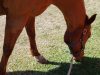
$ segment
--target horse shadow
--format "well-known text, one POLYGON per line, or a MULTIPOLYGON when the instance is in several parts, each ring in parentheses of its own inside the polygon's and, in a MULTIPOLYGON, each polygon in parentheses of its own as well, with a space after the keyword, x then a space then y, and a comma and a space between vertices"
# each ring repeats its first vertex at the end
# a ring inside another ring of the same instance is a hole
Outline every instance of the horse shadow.
MULTIPOLYGON (((71 75, 100 75, 100 58, 95 58, 85 57, 83 62, 81 63, 76 63, 73 65, 73 69, 72 70, 71 75)), ((7 75, 67 75, 67 71, 68 71, 70 63, 66 63, 62 62, 64 63, 54 62, 50 62, 47 64, 55 65, 59 65, 59 67, 52 69, 47 72, 36 71, 28 70, 24 71, 20 71, 8 72, 7 75)))

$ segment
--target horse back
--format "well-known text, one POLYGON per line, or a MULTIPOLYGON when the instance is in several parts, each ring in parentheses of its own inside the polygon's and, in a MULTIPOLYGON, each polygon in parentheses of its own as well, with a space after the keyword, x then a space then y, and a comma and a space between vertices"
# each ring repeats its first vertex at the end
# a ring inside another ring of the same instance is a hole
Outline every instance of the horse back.
POLYGON ((4 0, 4 7, 7 8, 7 11, 12 14, 17 15, 19 15, 28 14, 26 13, 31 14, 36 14, 41 12, 47 8, 51 3, 52 0, 4 0))

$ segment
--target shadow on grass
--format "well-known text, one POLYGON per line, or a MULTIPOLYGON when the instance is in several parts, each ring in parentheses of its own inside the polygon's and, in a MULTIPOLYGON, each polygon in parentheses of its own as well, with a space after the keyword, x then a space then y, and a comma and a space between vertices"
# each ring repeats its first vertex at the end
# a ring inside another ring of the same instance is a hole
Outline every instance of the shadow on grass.
MULTIPOLYGON (((85 57, 83 62, 81 63, 74 64, 73 67, 71 75, 100 75, 100 58, 93 58, 85 57)), ((24 71, 18 71, 12 72, 8 72, 7 75, 67 75, 67 72, 69 67, 69 63, 65 63, 53 62, 49 62, 49 64, 54 65, 59 65, 59 67, 57 68, 52 69, 47 72, 35 71, 30 70, 24 71)))

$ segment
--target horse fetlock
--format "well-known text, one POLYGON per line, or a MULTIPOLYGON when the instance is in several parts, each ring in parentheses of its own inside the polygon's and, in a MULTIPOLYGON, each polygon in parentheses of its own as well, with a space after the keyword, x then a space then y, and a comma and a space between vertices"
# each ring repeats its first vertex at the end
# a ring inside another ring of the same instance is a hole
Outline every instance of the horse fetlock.
POLYGON ((32 56, 37 56, 35 57, 40 56, 40 53, 37 51, 31 51, 32 56))
POLYGON ((6 71, 5 71, 1 69, 0 70, 0 75, 6 75, 6 71))
POLYGON ((3 67, 1 63, 0 64, 0 75, 5 75, 6 73, 6 68, 3 67))
POLYGON ((36 61, 42 64, 47 64, 48 62, 48 60, 47 60, 41 55, 37 56, 35 56, 36 61))

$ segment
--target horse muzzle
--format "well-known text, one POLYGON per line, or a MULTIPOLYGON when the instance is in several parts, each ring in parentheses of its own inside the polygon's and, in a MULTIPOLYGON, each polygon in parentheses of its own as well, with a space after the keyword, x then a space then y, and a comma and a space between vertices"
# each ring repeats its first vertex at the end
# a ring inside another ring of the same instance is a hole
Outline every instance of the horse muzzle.
POLYGON ((70 51, 74 58, 76 62, 81 62, 82 58, 83 60, 84 54, 84 49, 80 48, 82 47, 78 45, 77 46, 75 45, 73 46, 69 46, 70 51))

